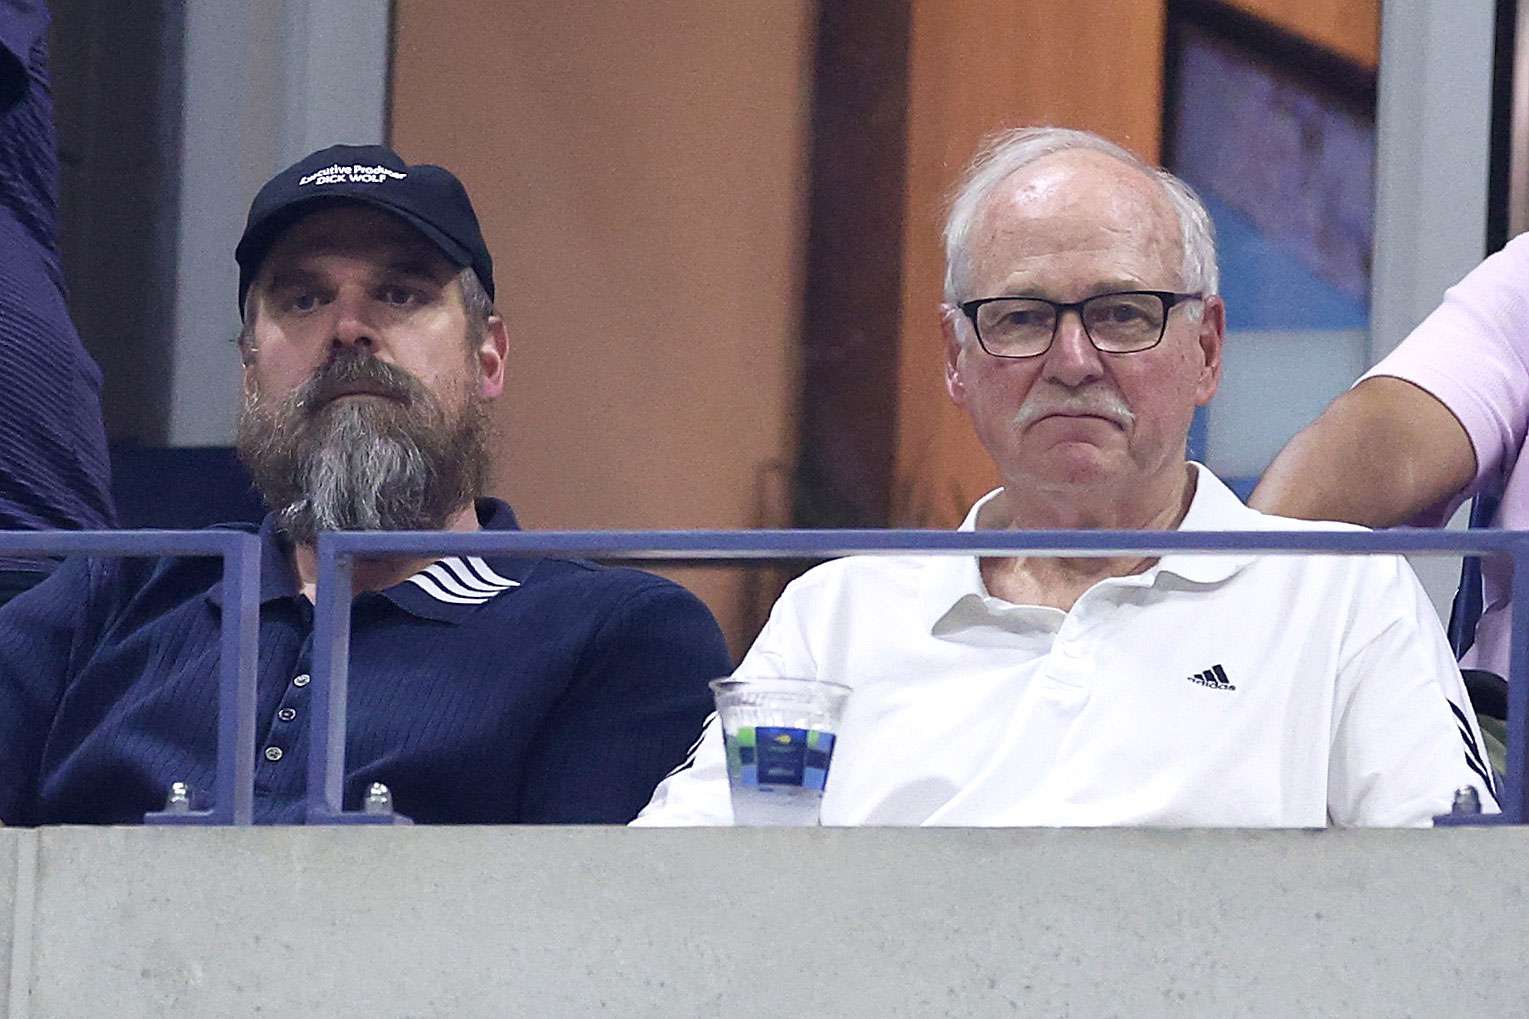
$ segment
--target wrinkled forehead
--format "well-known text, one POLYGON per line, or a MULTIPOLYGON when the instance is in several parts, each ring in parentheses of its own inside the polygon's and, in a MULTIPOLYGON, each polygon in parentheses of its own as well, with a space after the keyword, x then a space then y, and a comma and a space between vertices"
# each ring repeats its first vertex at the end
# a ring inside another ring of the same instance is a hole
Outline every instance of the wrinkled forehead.
POLYGON ((354 203, 324 204, 306 213, 285 228, 272 244, 260 267, 255 285, 263 286, 277 273, 309 267, 336 256, 383 268, 395 268, 445 282, 460 271, 427 237, 402 219, 386 211, 354 203))
POLYGON ((996 186, 977 211, 968 245, 969 278, 975 294, 1057 282, 1089 288, 1094 282, 1175 289, 1182 283, 1183 249, 1177 217, 1163 186, 1143 172, 1104 153, 1083 149, 1046 156, 1024 167, 996 186))

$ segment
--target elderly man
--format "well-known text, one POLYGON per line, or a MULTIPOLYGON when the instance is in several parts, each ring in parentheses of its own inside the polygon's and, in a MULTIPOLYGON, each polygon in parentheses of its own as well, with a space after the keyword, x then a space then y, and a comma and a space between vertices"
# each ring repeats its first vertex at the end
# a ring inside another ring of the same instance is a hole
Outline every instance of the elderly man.
MULTIPOLYGON (((272 179, 256 196, 238 251, 244 393, 237 446, 272 511, 259 530, 262 547, 256 819, 288 823, 302 818, 308 740, 316 536, 330 529, 514 529, 510 507, 485 495, 487 405, 504 390, 507 332, 494 308, 492 263, 460 181, 439 166, 410 166, 386 148, 338 146, 313 154, 272 179)), ((710 703, 705 683, 730 665, 720 633, 706 608, 677 585, 640 572, 558 559, 450 556, 440 559, 381 558, 356 564, 345 801, 353 809, 371 782, 387 784, 400 813, 435 822, 622 822, 631 819, 668 766, 684 752, 710 703)), ((0 613, 0 819, 9 824, 131 822, 162 806, 172 781, 213 789, 218 633, 225 605, 216 561, 74 560, 0 613)))
MULTIPOLYGON (((737 675, 814 676, 852 686, 822 807, 825 824, 1274 826, 1421 825, 1450 808, 1455 789, 1472 784, 1491 810, 1491 791, 1462 684, 1432 610, 1405 564, 1397 558, 1174 556, 1160 558, 1044 558, 858 557, 818 566, 788 588, 737 675)), ((953 204, 946 228, 945 376, 950 397, 968 413, 1004 484, 973 507, 962 529, 1284 529, 1313 526, 1249 511, 1206 468, 1184 461, 1192 411, 1210 400, 1219 382, 1224 324, 1210 221, 1189 188, 1097 136, 1054 128, 1003 134, 971 168, 953 204)), ((693 758, 660 786, 638 824, 723 824, 731 820, 722 739, 713 722, 693 758)))

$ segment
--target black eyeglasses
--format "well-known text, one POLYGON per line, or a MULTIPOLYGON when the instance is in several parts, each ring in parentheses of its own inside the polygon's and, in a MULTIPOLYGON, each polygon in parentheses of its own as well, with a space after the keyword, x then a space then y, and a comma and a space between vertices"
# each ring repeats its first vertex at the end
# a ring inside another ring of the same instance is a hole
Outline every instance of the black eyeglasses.
POLYGON ((1099 294, 1079 302, 1061 303, 1037 297, 1020 296, 984 298, 963 302, 958 306, 972 322, 979 343, 989 355, 1008 358, 1027 358, 1045 354, 1052 344, 1063 313, 1077 311, 1087 337, 1099 351, 1118 354, 1140 352, 1156 346, 1164 335, 1169 311, 1180 302, 1202 299, 1204 294, 1141 290, 1099 294))

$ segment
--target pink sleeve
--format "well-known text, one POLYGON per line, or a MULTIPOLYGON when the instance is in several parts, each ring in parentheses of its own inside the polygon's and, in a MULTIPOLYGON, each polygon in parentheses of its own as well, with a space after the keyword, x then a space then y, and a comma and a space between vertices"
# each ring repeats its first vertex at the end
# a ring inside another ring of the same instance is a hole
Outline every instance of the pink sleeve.
POLYGON ((1362 377, 1393 376, 1411 382, 1438 398, 1463 424, 1477 455, 1477 476, 1468 495, 1487 482, 1506 473, 1516 461, 1529 421, 1529 237, 1528 233, 1511 241, 1503 250, 1491 256, 1446 293, 1444 301, 1397 348, 1362 377))

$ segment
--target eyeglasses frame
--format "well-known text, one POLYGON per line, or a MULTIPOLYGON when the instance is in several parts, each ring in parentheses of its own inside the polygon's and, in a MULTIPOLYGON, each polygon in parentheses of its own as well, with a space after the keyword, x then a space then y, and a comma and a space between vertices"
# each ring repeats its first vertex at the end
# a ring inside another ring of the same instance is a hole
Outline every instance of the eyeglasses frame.
POLYGON ((1020 360, 1044 356, 1054 344, 1064 314, 1070 311, 1076 312, 1081 326, 1091 345, 1102 354, 1133 354, 1156 348, 1166 333, 1166 327, 1173 308, 1187 301, 1206 299, 1204 292, 1187 293, 1153 290, 1124 290, 1096 294, 1077 302, 1057 302, 1038 296, 1019 294, 974 299, 962 302, 957 305, 970 321, 978 343, 989 356, 1007 359, 1020 360), (1082 314, 1083 305, 1100 298, 1116 296, 1149 296, 1157 298, 1163 305, 1163 315, 1158 337, 1151 344, 1127 351, 1108 351, 1100 347, 1093 337, 1082 314), (988 348, 982 337, 976 314, 982 306, 997 302, 1015 300, 1036 301, 1050 305, 1056 313, 1050 340, 1045 348, 1032 354, 999 354, 988 348))

